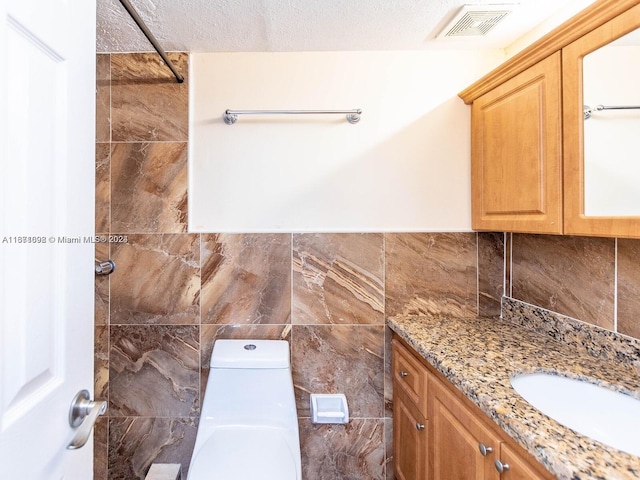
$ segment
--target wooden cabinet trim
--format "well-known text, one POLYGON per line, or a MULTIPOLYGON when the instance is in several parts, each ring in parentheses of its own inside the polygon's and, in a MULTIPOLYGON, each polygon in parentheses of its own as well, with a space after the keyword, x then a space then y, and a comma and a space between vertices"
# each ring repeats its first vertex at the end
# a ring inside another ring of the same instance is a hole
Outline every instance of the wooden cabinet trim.
POLYGON ((461 92, 457 95, 469 106, 474 100, 552 54, 560 50, 577 39, 636 5, 640 3, 640 0, 599 0, 576 15, 529 46, 461 92))

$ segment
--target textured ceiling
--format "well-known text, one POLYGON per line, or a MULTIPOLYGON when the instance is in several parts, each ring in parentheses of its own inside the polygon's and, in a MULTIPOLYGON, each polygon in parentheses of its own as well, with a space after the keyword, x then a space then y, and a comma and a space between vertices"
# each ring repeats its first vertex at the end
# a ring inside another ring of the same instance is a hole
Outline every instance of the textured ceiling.
MULTIPOLYGON (((495 0, 491 1, 467 0, 129 0, 166 51, 219 52, 406 50, 441 48, 505 48, 518 38, 563 8, 568 11, 576 4, 573 14, 588 4, 590 0, 495 0), (452 19, 463 4, 496 4, 518 3, 513 13, 508 16, 485 37, 473 37, 436 40, 435 36, 452 19)), ((102 53, 119 52, 152 51, 152 47, 129 16, 118 0, 98 0, 97 33, 97 50, 102 53)))

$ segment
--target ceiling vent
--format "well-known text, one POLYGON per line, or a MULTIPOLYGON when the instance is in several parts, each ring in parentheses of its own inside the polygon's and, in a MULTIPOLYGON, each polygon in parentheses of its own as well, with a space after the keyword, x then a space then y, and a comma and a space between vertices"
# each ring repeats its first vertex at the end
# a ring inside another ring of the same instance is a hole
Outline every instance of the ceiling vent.
POLYGON ((501 5, 464 5, 449 24, 448 23, 436 38, 440 39, 456 37, 484 36, 498 24, 502 20, 513 11, 517 4, 506 4, 501 5))

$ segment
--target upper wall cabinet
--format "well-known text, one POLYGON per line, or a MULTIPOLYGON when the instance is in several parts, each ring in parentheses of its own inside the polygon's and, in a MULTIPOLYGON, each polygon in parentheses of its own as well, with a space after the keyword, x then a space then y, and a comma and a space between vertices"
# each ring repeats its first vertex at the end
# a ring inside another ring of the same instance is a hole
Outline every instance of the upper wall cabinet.
POLYGON ((536 233, 640 237, 640 162, 628 162, 640 148, 640 109, 618 109, 622 106, 640 106, 640 43, 632 32, 640 27, 640 0, 598 0, 589 7, 518 54, 459 94, 466 104, 472 104, 472 225, 474 229, 536 233), (610 109, 615 115, 604 115, 610 109), (599 97, 586 99, 587 94, 599 97))
POLYGON ((562 165, 561 120, 559 114, 561 103, 561 62, 559 51, 475 100, 472 106, 472 122, 471 126, 472 146, 472 225, 474 229, 520 231, 535 233, 562 233, 562 192, 561 177, 562 165))

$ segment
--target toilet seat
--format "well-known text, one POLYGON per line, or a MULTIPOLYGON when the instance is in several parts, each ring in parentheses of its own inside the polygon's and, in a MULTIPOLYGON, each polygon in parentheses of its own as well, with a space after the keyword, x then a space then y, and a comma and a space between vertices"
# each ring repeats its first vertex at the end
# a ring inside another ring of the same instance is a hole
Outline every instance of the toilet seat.
POLYGON ((208 439, 201 447, 190 465, 189 478, 194 478, 200 480, 233 480, 246 479, 269 480, 298 480, 294 456, 281 430, 265 427, 226 426, 216 428, 208 439))

